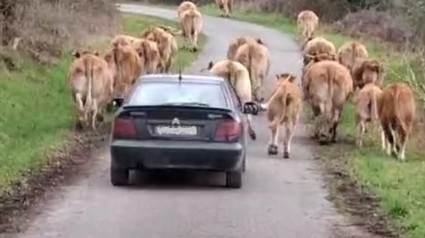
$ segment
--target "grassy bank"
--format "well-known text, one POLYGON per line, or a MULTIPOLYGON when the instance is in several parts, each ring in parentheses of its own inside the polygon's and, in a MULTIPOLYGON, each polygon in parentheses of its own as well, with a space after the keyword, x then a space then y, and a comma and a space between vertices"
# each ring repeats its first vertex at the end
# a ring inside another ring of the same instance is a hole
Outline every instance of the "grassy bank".
MULTIPOLYGON (((15 183, 25 181, 29 172, 40 168, 48 162, 49 155, 55 153, 55 149, 62 147, 72 135, 74 114, 72 101, 66 80, 69 65, 72 59, 68 54, 49 67, 43 67, 23 55, 19 56, 21 64, 21 71, 12 72, 2 69, 0 71, 0 150, 0 196, 11 189, 15 183)), ((123 15, 123 33, 138 36, 149 24, 163 24, 175 26, 175 23, 141 15, 123 15)), ((176 61, 183 67, 188 66, 198 55, 186 51, 180 51, 176 61)), ((104 48, 105 44, 96 44, 95 48, 104 48)), ((204 35, 201 39, 201 47, 205 41, 204 35)), ((176 63, 173 68, 177 68, 176 63)))
MULTIPOLYGON (((369 135, 365 148, 359 150, 354 146, 355 136, 354 111, 353 105, 349 104, 344 110, 340 131, 341 142, 337 145, 326 147, 320 147, 325 162, 334 172, 348 174, 358 187, 370 190, 378 199, 380 212, 382 212, 392 225, 408 238, 425 238, 425 192, 423 188, 425 184, 425 153, 421 148, 418 138, 424 129, 418 126, 408 146, 406 157, 407 161, 403 163, 388 156, 381 151, 378 136, 369 135)), ((386 76, 386 84, 397 81, 404 80, 410 83, 414 82, 413 77, 408 73, 411 68, 416 76, 416 81, 420 84, 424 84, 425 80, 419 70, 419 65, 416 61, 415 55, 409 52, 396 52, 390 46, 372 39, 360 39, 367 47, 371 56, 379 59, 385 64, 386 76)), ((261 24, 292 34, 297 33, 295 20, 286 18, 276 14, 264 14, 240 10, 236 10, 234 14, 235 19, 261 24)), ((318 34, 323 36, 332 41, 338 47, 344 42, 352 38, 322 28, 318 34)), ((217 16, 219 11, 213 6, 209 5, 202 8, 203 12, 209 14, 217 16)), ((418 107, 423 109, 423 101, 417 100, 418 107)), ((418 89, 417 97, 422 99, 423 95, 418 89)), ((418 112, 423 113, 422 109, 418 112)))

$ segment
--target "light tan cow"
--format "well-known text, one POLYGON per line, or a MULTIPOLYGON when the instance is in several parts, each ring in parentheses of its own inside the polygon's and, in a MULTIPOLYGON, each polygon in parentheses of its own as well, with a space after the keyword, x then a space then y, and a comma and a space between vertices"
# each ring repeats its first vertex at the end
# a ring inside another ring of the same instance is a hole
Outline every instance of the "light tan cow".
POLYGON ((353 85, 351 75, 347 68, 335 61, 324 60, 311 65, 306 71, 303 77, 304 86, 303 87, 305 94, 306 101, 310 104, 314 115, 316 119, 316 123, 315 137, 318 138, 320 143, 336 142, 337 129, 343 108, 353 91, 353 85))
POLYGON ((260 105, 263 110, 267 109, 268 120, 269 122, 269 127, 271 131, 271 139, 268 148, 268 155, 274 155, 278 153, 278 139, 280 132, 280 126, 285 122, 286 132, 284 142, 283 158, 289 158, 291 147, 291 143, 295 128, 298 123, 302 105, 301 98, 301 91, 296 84, 296 77, 291 74, 283 73, 285 74, 277 75, 277 83, 272 92, 272 95, 267 103, 260 105))
POLYGON ((201 33, 203 26, 203 18, 201 13, 196 9, 189 9, 181 13, 180 24, 182 28, 182 35, 185 39, 185 43, 189 45, 189 46, 195 53, 198 49, 198 38, 200 33, 201 33))
POLYGON ((247 36, 243 36, 237 38, 232 41, 228 48, 227 54, 227 58, 234 61, 236 53, 239 47, 244 44, 249 42, 249 43, 253 44, 257 42, 257 43, 261 43, 261 40, 257 38, 256 40, 254 37, 247 36))
POLYGON ((131 46, 123 46, 116 43, 112 49, 108 51, 104 57, 109 67, 110 71, 114 78, 114 97, 120 98, 124 98, 128 95, 129 90, 135 81, 142 73, 144 63, 140 57, 137 51, 131 46))
POLYGON ((164 68, 160 72, 169 72, 169 70, 177 53, 178 48, 176 38, 170 33, 157 26, 150 26, 142 33, 142 37, 148 40, 155 41, 158 45, 158 47, 163 64, 164 68))
POLYGON ((355 119, 357 130, 356 144, 359 148, 363 146, 363 138, 365 133, 366 127, 366 123, 370 122, 370 123, 374 124, 379 121, 378 118, 378 110, 377 103, 380 98, 382 94, 382 90, 378 87, 372 83, 367 83, 361 90, 357 91, 354 99, 355 111, 355 119))
POLYGON ((270 61, 270 55, 269 51, 260 39, 258 42, 248 42, 240 46, 237 50, 235 56, 235 60, 239 62, 247 68, 251 79, 251 83, 253 94, 254 100, 262 102, 264 99, 262 95, 262 88, 264 80, 267 76, 269 72, 271 62, 270 61))
POLYGON ((132 36, 126 35, 122 35, 122 34, 120 35, 116 35, 111 41, 111 46, 113 46, 117 44, 124 46, 132 45, 134 43, 140 39, 132 36))
POLYGON ((352 71, 353 83, 354 89, 361 88, 368 83, 373 83, 379 87, 383 86, 384 75, 384 71, 383 66, 378 60, 374 59, 369 59, 371 58, 365 59, 361 58, 356 60, 352 71))
POLYGON ((389 86, 383 91, 382 95, 378 101, 378 113, 383 132, 384 143, 382 145, 383 149, 386 150, 389 155, 393 153, 401 160, 404 162, 406 145, 411 133, 415 116, 416 106, 413 92, 407 84, 403 83, 396 83, 389 86))
POLYGON ((303 41, 302 45, 304 46, 306 42, 307 42, 313 38, 317 29, 319 25, 319 19, 317 15, 312 11, 308 10, 304 10, 306 11, 301 11, 298 15, 297 19, 297 23, 298 31, 301 36, 303 41))
POLYGON ((132 45, 138 53, 140 58, 142 59, 142 62, 144 62, 142 75, 143 74, 153 74, 159 72, 164 67, 158 47, 158 45, 155 41, 151 41, 146 39, 141 39, 135 42, 132 45))
POLYGON ((365 46, 359 42, 355 41, 349 41, 345 43, 338 49, 337 57, 339 62, 350 70, 350 72, 353 72, 353 67, 357 60, 365 59, 369 58, 369 55, 367 50, 365 46))
POLYGON ((197 7, 194 2, 188 1, 185 1, 181 2, 177 9, 178 20, 179 19, 183 18, 181 16, 184 11, 193 9, 196 10, 197 8, 197 7))
POLYGON ((233 5, 233 0, 215 0, 216 5, 220 10, 220 16, 225 17, 230 17, 232 13, 233 5))
MULTIPOLYGON (((227 79, 229 83, 232 87, 240 101, 242 107, 244 103, 252 101, 252 92, 248 69, 240 63, 236 61, 225 59, 226 60, 221 60, 215 63, 211 61, 208 66, 207 69, 214 74, 223 78, 227 79)), ((251 139, 256 140, 256 134, 253 128, 252 123, 252 118, 250 114, 247 115, 248 125, 248 131, 251 139)))
POLYGON ((89 123, 94 131, 96 128, 96 121, 98 114, 101 114, 106 104, 110 103, 112 99, 113 87, 113 79, 108 68, 106 61, 99 57, 97 53, 93 54, 87 52, 81 53, 77 50, 74 54, 75 59, 71 65, 68 76, 68 81, 77 111, 77 128, 82 128, 85 123, 89 123))
POLYGON ((311 58, 317 55, 322 54, 327 54, 332 57, 336 59, 336 49, 333 43, 329 41, 322 37, 316 37, 311 40, 307 42, 303 50, 304 61, 304 65, 306 65, 310 62, 311 58))

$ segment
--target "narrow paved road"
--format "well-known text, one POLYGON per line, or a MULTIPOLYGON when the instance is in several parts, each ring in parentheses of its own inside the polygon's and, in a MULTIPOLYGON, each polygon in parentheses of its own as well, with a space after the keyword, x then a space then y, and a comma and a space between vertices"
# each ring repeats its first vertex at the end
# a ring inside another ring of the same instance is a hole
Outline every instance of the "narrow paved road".
MULTIPOLYGON (((93 163, 80 180, 63 187, 59 193, 47 202, 42 211, 36 216, 23 233, 12 235, 16 237, 101 238, 135 237, 158 238, 273 238, 281 237, 292 238, 368 237, 337 213, 332 203, 326 200, 327 193, 318 168, 313 159, 312 145, 306 135, 305 126, 299 125, 294 140, 292 158, 288 160, 281 159, 281 154, 277 157, 269 157, 266 153, 266 146, 269 140, 269 132, 264 118, 256 117, 255 124, 259 139, 250 142, 243 188, 239 190, 227 189, 220 186, 225 182, 222 174, 197 173, 189 174, 155 175, 142 180, 140 176, 134 176, 133 186, 126 188, 111 187, 109 180, 109 159, 108 148, 104 148, 93 154, 93 163)), ((275 73, 290 72, 300 76, 302 61, 296 45, 289 36, 261 26, 225 19, 205 17, 204 32, 208 37, 206 46, 198 61, 189 68, 186 73, 196 73, 211 60, 217 60, 225 57, 227 47, 231 40, 242 35, 260 36, 270 49, 272 57, 272 66, 267 85, 272 85, 275 73)), ((176 11, 127 4, 120 7, 123 11, 153 15, 169 19, 175 19, 176 11)))

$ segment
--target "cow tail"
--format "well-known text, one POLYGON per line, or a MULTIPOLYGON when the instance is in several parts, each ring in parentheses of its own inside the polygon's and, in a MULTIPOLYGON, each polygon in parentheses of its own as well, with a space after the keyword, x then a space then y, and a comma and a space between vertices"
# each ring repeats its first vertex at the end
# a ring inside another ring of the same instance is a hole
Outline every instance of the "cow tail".
POLYGON ((328 99, 326 103, 326 108, 332 110, 331 108, 332 108, 333 95, 334 85, 333 85, 335 80, 335 76, 336 76, 334 71, 332 68, 328 67, 327 77, 328 89, 328 99))
POLYGON ((247 61, 249 74, 250 76, 252 88, 252 91, 256 90, 257 82, 256 73, 254 69, 253 60, 253 51, 252 46, 249 46, 248 51, 248 56, 247 61))
POLYGON ((119 63, 119 59, 118 57, 119 49, 117 48, 121 47, 117 44, 114 44, 113 49, 113 59, 116 67, 117 73, 117 79, 115 80, 119 81, 117 83, 119 84, 122 79, 122 74, 121 65, 119 63))
POLYGON ((352 45, 351 60, 350 71, 351 71, 353 66, 354 66, 356 55, 356 49, 357 43, 353 43, 352 45))
POLYGON ((195 29, 196 27, 195 18, 198 16, 194 13, 193 12, 190 16, 190 33, 192 40, 195 34, 196 29, 195 29))
POLYGON ((87 92, 85 106, 85 110, 86 116, 90 110, 90 108, 92 105, 93 100, 92 95, 93 74, 93 65, 91 60, 88 59, 90 58, 85 58, 84 61, 86 72, 85 70, 87 81, 87 92))
MULTIPOLYGON (((393 108, 395 115, 395 120, 398 125, 398 127, 399 125, 404 132, 408 131, 407 130, 407 127, 403 119, 399 113, 400 112, 399 108, 398 108, 401 102, 400 99, 400 89, 396 87, 395 90, 393 100, 393 108)), ((401 106, 403 106, 402 104, 401 106)))
POLYGON ((377 118, 378 120, 378 113, 377 98, 376 91, 374 90, 372 90, 371 101, 372 99, 371 106, 371 115, 372 119, 376 120, 377 118))

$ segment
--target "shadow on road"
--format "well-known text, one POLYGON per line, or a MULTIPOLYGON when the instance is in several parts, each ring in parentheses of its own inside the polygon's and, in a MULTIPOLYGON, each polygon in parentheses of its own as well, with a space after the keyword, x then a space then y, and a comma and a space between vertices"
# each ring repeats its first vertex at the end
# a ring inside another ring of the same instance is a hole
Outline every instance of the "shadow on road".
POLYGON ((216 190, 228 190, 225 186, 225 172, 194 171, 182 170, 162 170, 142 171, 137 170, 131 171, 130 178, 130 183, 127 189, 137 189, 168 190, 180 190, 184 189, 209 190, 213 189, 216 190))

